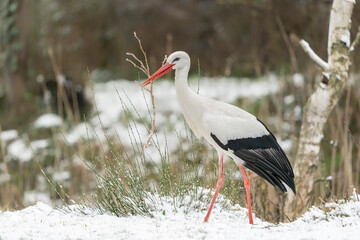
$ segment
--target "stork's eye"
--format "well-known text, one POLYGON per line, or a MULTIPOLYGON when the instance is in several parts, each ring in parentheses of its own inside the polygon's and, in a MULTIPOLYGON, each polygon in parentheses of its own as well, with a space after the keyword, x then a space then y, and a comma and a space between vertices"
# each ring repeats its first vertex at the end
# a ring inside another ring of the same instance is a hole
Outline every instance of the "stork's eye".
POLYGON ((178 57, 174 59, 172 63, 174 63, 176 61, 180 60, 180 58, 178 57))

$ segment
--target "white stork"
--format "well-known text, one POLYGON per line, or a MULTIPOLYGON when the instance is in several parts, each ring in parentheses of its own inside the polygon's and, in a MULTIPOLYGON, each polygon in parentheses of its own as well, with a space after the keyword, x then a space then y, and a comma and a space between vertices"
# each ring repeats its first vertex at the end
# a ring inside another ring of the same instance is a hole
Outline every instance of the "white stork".
POLYGON ((201 96, 197 94, 189 88, 187 81, 190 64, 190 57, 186 52, 178 51, 171 54, 164 65, 141 85, 145 86, 159 78, 172 70, 175 70, 175 78, 176 94, 186 121, 194 133, 198 138, 202 137, 217 150, 219 157, 219 176, 215 193, 204 221, 208 221, 212 208, 218 194, 224 183, 223 172, 223 163, 224 155, 232 158, 238 166, 244 179, 244 184, 246 191, 249 214, 249 222, 253 225, 250 194, 250 182, 245 173, 244 166, 262 177, 274 186, 278 187, 282 192, 286 192, 291 189, 296 194, 293 170, 287 157, 279 145, 275 137, 261 121, 251 114, 239 108, 229 104, 201 96))

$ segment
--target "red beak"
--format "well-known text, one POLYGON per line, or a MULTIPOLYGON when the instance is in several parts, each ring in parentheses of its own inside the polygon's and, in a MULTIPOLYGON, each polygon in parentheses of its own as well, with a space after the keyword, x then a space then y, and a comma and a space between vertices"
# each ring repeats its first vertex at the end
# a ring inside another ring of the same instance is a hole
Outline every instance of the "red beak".
POLYGON ((161 67, 151 76, 141 85, 143 87, 154 81, 164 75, 174 69, 172 67, 175 65, 173 64, 166 63, 161 67))

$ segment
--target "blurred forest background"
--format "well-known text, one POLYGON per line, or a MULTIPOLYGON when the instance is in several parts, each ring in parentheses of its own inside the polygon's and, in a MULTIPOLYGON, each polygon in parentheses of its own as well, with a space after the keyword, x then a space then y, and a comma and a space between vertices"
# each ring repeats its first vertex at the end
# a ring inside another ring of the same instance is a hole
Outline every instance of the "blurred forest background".
MULTIPOLYGON (((61 75, 63 79, 62 84, 71 106, 75 100, 78 108, 82 108, 75 117, 80 122, 86 110, 87 101, 81 96, 89 85, 90 78, 95 82, 103 82, 114 79, 139 79, 138 71, 125 61, 127 51, 140 55, 137 42, 132 33, 137 32, 149 57, 149 64, 152 72, 159 67, 165 55, 177 50, 187 51, 192 59, 191 75, 198 75, 199 64, 201 76, 249 77, 256 78, 272 73, 282 76, 292 76, 297 73, 302 73, 305 77, 306 85, 301 93, 294 93, 294 87, 288 84, 284 87, 286 94, 292 94, 301 99, 297 103, 304 104, 308 95, 312 92, 313 83, 319 79, 321 71, 302 50, 299 44, 299 39, 305 39, 319 56, 326 60, 326 54, 329 17, 332 0, 183 0, 172 1, 164 0, 91 0, 81 1, 63 0, 1 0, 0 5, 0 126, 2 130, 17 129, 26 133, 26 124, 36 119, 40 114, 48 111, 44 102, 44 86, 55 94, 59 92, 57 78, 61 75)), ((347 98, 342 100, 329 121, 327 141, 324 145, 326 152, 322 158, 329 160, 326 166, 328 176, 342 168, 338 159, 345 155, 353 169, 351 184, 360 182, 360 152, 355 146, 359 140, 360 96, 358 78, 353 86, 355 93, 351 94, 351 88, 347 88, 347 98), (332 144, 329 139, 338 139, 340 146, 332 144), (346 127, 342 117, 349 113, 346 127)), ((351 37, 355 35, 360 24, 360 4, 356 4, 353 12, 351 37)), ((253 113, 263 110, 276 112, 277 99, 253 109, 253 113)), ((352 60, 351 73, 358 73, 360 69, 359 49, 357 49, 352 60)), ((6 190, 17 197, 17 204, 9 203, 9 199, 3 196, 2 203, 8 206, 22 207, 20 194, 13 194, 16 190, 6 190)), ((301 120, 293 120, 292 135, 296 144, 296 138, 301 120)), ((349 192, 349 188, 342 190, 342 185, 338 187, 339 196, 349 192)), ((17 185, 18 190, 26 187, 17 185)), ((30 178, 23 178, 23 184, 30 178)), ((281 119, 283 112, 276 116, 281 119)), ((6 156, 3 148, 2 159, 6 156)))

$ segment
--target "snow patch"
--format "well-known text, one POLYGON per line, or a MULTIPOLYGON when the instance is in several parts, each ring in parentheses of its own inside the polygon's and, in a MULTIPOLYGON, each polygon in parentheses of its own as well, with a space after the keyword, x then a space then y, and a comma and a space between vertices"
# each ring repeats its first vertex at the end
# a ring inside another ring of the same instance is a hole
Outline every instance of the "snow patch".
POLYGON ((294 118, 297 120, 302 120, 302 107, 298 105, 295 106, 293 112, 294 110, 294 118))
POLYGON ((350 45, 350 32, 348 31, 346 31, 345 34, 344 34, 340 37, 340 41, 345 44, 349 49, 350 45))
POLYGON ((18 133, 17 130, 5 130, 7 131, 2 131, 0 136, 0 140, 1 140, 6 143, 7 142, 17 138, 18 137, 18 133))
POLYGON ((42 115, 34 122, 34 127, 39 128, 48 128, 55 127, 59 126, 63 124, 63 121, 61 117, 55 114, 51 113, 47 113, 42 115))
POLYGON ((333 179, 333 177, 332 176, 328 176, 324 179, 327 181, 332 181, 333 179))
POLYGON ((289 105, 294 102, 295 98, 294 95, 288 95, 284 97, 284 103, 287 105, 289 105))
POLYGON ((294 73, 296 74, 293 74, 292 78, 294 85, 294 86, 299 88, 304 86, 304 77, 303 75, 299 73, 294 73))
MULTIPOLYGON (((74 144, 78 142, 78 141, 82 141, 82 138, 88 139, 89 138, 96 138, 96 134, 97 132, 90 128, 92 127, 85 123, 81 123, 75 127, 72 131, 64 135, 64 136, 66 140, 69 144, 74 144)), ((100 134, 104 132, 102 131, 98 131, 100 134)), ((103 136, 103 133, 102 135, 99 136, 103 136)), ((101 130, 101 128, 98 129, 101 130)))
POLYGON ((54 181, 59 182, 66 181, 64 180, 69 180, 71 176, 70 172, 68 171, 61 171, 59 172, 55 172, 53 175, 53 177, 54 181))
POLYGON ((6 173, 2 173, 4 174, 0 174, 0 184, 10 181, 11 178, 10 174, 6 173))
POLYGON ((329 80, 330 80, 330 74, 327 72, 322 72, 323 76, 329 80))
POLYGON ((36 140, 31 142, 30 144, 33 150, 35 151, 41 149, 43 149, 49 146, 49 141, 45 139, 40 139, 42 140, 36 140))
POLYGON ((21 163, 27 162, 31 160, 33 156, 33 152, 32 149, 25 144, 24 140, 20 139, 18 139, 8 145, 7 151, 10 156, 15 159, 18 159, 21 163))
MULTIPOLYGON (((29 205, 34 204, 40 201, 40 205, 44 204, 43 205, 45 206, 46 205, 41 202, 43 202, 47 204, 52 204, 50 197, 48 193, 33 191, 26 191, 28 192, 24 192, 24 199, 23 201, 24 205, 29 205)), ((49 207, 48 205, 47 207, 49 207)))

